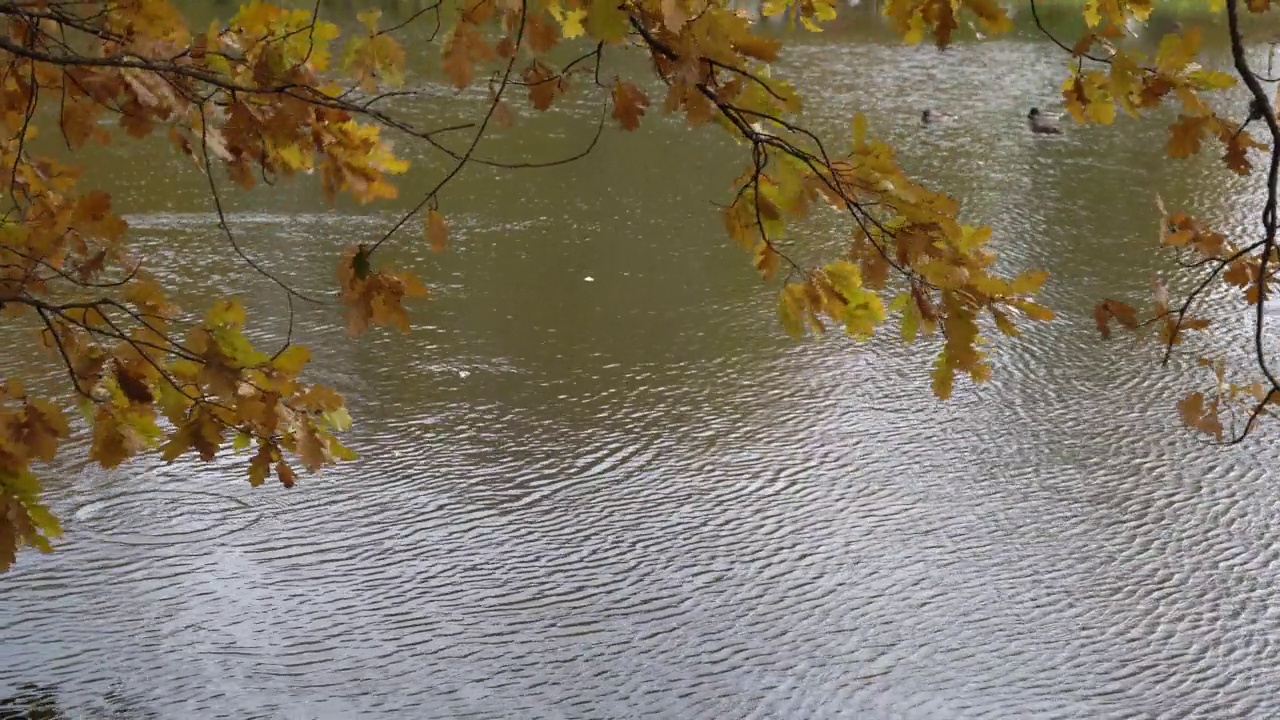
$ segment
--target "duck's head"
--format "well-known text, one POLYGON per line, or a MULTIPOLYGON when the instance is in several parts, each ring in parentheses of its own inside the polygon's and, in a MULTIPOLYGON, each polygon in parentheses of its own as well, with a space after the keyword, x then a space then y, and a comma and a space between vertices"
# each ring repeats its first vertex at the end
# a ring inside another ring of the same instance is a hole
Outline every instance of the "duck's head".
POLYGON ((1037 118, 1040 114, 1040 110, 1036 107, 1032 107, 1029 112, 1027 116, 1028 118, 1033 119, 1037 118))
POLYGON ((932 118, 931 110, 925 109, 922 113, 921 118, 922 122, 930 122, 932 118))

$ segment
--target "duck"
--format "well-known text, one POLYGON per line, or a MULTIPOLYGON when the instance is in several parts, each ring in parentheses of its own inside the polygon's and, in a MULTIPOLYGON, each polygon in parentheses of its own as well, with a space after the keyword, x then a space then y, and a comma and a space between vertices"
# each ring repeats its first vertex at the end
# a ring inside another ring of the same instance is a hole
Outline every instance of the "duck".
POLYGON ((955 116, 946 113, 936 112, 929 109, 924 109, 921 115, 921 124, 926 125, 931 124, 935 124, 939 122, 949 122, 955 120, 955 116))
POLYGON ((1038 134, 1062 134, 1062 130, 1054 121, 1049 119, 1036 107, 1032 107, 1027 116, 1031 132, 1038 134))

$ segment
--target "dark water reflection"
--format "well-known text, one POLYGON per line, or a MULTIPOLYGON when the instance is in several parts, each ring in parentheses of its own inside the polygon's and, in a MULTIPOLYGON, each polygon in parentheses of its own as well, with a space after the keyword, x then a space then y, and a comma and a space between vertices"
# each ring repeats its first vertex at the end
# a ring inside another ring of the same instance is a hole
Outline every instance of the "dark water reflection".
MULTIPOLYGON (((394 250, 438 288, 412 335, 344 339, 333 308, 307 309, 301 321, 324 379, 351 395, 360 463, 288 490, 247 488, 237 464, 164 466, 149 460, 110 474, 68 468, 49 483, 70 535, 55 556, 26 556, 0 586, 0 696, 37 681, 74 717, 911 717, 1272 718, 1280 711, 1276 541, 1280 504, 1265 446, 1210 450, 1178 431, 1172 408, 1173 371, 1156 370, 1150 349, 1097 342, 1086 313, 1098 296, 1139 293, 1160 264, 1154 256, 1154 190, 1229 227, 1251 226, 1259 205, 1253 186, 1220 170, 1213 158, 1164 161, 1139 143, 1161 141, 1159 122, 1073 131, 1059 140, 1024 133, 1025 108, 1054 105, 1063 57, 1024 39, 959 46, 941 61, 936 53, 838 37, 797 48, 788 65, 824 103, 812 121, 839 134, 853 109, 867 110, 874 128, 903 146, 904 162, 962 196, 973 219, 994 223, 1008 263, 1053 270, 1047 297, 1065 319, 998 346, 995 382, 940 404, 928 397, 928 359, 885 338, 859 348, 841 340, 794 345, 779 337, 770 300, 711 212, 741 162, 731 144, 704 145, 661 116, 631 138, 610 132, 588 160, 495 183, 482 171, 465 176, 442 203, 455 224, 456 250, 432 256, 411 233, 394 250), (915 122, 924 105, 960 114, 956 126, 922 129, 915 122)), ((126 197, 139 243, 168 248, 171 270, 193 303, 214 290, 238 289, 255 305, 263 333, 280 333, 280 299, 222 251, 198 182, 159 163, 135 167, 126 197)), ((306 287, 323 288, 340 245, 386 227, 390 211, 329 213, 296 188, 241 198, 236 225, 256 254, 306 287)), ((584 98, 570 115, 496 140, 494 152, 558 153, 594 126, 596 106, 584 98)), ((405 183, 407 202, 441 170, 425 159, 405 183)))

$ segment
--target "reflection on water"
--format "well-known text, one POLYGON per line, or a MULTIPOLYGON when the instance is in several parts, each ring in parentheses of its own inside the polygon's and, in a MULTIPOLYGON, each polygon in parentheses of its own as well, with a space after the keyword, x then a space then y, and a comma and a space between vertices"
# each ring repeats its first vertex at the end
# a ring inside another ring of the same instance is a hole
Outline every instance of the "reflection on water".
MULTIPOLYGON (((0 587, 0 696, 36 681, 69 713, 100 717, 105 697, 128 697, 126 717, 1140 717, 1276 717, 1280 491, 1264 469, 1273 456, 1263 447, 1210 450, 1178 431, 1168 391, 1177 378, 1155 367, 1150 349, 1096 340, 1087 311, 1098 296, 1140 293, 1155 269, 1153 190, 1227 227, 1253 226, 1259 203, 1251 183, 1225 174, 1215 159, 1161 160, 1161 122, 1069 130, 1060 140, 1025 133, 1025 108, 1054 104, 1064 59, 1048 46, 1018 38, 935 53, 831 33, 795 50, 786 67, 823 100, 810 119, 837 137, 854 108, 903 148, 904 163, 961 195, 972 218, 993 223, 1010 267, 1043 266, 1055 273, 1046 298, 1065 319, 997 346, 995 382, 938 404, 928 395, 928 358, 887 338, 859 347, 841 340, 795 345, 779 336, 770 300, 711 212, 739 166, 738 149, 658 116, 632 137, 610 132, 588 160, 535 173, 469 173, 441 201, 455 228, 456 250, 439 257, 408 236, 394 250, 438 288, 412 335, 345 340, 333 306, 308 308, 301 319, 322 379, 350 394, 361 462, 290 490, 248 487, 239 464, 165 466, 149 460, 109 474, 68 468, 50 483, 70 535, 55 556, 25 556, 0 587), (921 129, 921 107, 946 108, 959 122, 921 129)), ((232 287, 254 304, 261 333, 282 334, 278 293, 245 274, 220 244, 197 180, 159 163, 138 168, 123 198, 140 244, 162 249, 189 302, 232 287)), ((237 225, 252 253, 309 289, 323 289, 339 246, 385 228, 393 209, 330 213, 297 187, 241 198, 237 225)), ((596 107, 585 99, 546 133, 499 135, 491 152, 557 153, 594 127, 596 107)), ((423 157, 406 181, 405 204, 441 170, 423 157)), ((115 155, 90 170, 108 178, 115 155)), ((833 230, 814 224, 815 243, 833 230)))

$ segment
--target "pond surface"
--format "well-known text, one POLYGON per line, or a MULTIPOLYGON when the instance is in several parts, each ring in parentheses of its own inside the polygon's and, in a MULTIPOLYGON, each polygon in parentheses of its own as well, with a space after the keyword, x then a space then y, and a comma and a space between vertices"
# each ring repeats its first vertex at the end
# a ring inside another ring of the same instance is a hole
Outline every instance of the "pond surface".
MULTIPOLYGON (((1232 230, 1254 227, 1260 202, 1254 180, 1231 177, 1212 154, 1186 162, 1161 159, 1164 118, 1033 138, 1024 126, 1028 106, 1055 107, 1066 58, 1049 44, 1023 36, 936 51, 897 46, 865 19, 798 44, 784 65, 810 97, 810 120, 839 140, 857 108, 902 149, 903 163, 962 197, 972 220, 993 223, 1008 267, 1045 267, 1054 274, 1044 296, 1063 319, 997 345, 994 381, 939 404, 928 394, 929 355, 893 340, 790 343, 775 325, 773 296, 724 234, 715 210, 746 158, 710 128, 691 133, 654 111, 635 135, 608 130, 592 155, 569 166, 503 175, 470 171, 442 199, 456 247, 440 257, 409 231, 392 253, 436 288, 411 334, 346 339, 333 307, 302 309, 301 328, 316 352, 316 377, 347 393, 358 424, 348 439, 363 459, 298 486, 249 488, 242 465, 140 462, 111 473, 68 466, 47 482, 68 533, 56 555, 26 555, 0 583, 0 697, 29 682, 47 689, 71 717, 174 718, 835 718, 1265 718, 1280 715, 1280 484, 1266 471, 1277 455, 1265 439, 1226 449, 1208 448, 1179 429, 1173 406, 1183 364, 1161 370, 1153 349, 1098 340, 1088 312, 1100 297, 1137 297, 1168 260, 1155 255, 1155 192, 1232 230), (920 128, 923 106, 958 114, 954 125, 920 128)), ((264 337, 284 333, 282 297, 236 262, 217 233, 199 177, 167 153, 120 144, 93 161, 96 177, 117 184, 139 246, 154 247, 191 305, 213 293, 240 291, 264 337)), ((254 254, 305 288, 326 289, 339 247, 377 234, 444 171, 440 159, 418 155, 399 202, 372 210, 326 208, 305 185, 236 198, 234 226, 254 254)), ((529 118, 488 145, 491 155, 551 158, 581 147, 596 125, 598 101, 583 94, 552 118, 529 118)), ((475 98, 436 91, 406 110, 445 119, 475 111, 475 98)), ((4 353, 0 370, 32 372, 30 359, 4 353)), ((838 242, 840 229, 814 226, 814 244, 838 242)))

